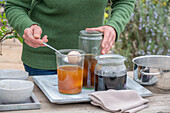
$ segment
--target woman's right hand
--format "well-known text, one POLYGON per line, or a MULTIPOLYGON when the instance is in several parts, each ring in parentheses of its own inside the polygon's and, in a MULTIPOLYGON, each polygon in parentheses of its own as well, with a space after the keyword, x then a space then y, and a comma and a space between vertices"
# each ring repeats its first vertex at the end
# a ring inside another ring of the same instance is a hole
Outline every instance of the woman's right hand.
POLYGON ((33 25, 29 28, 26 28, 24 31, 23 38, 26 40, 24 40, 26 44, 34 48, 41 47, 46 46, 44 45, 43 44, 44 41, 45 43, 48 42, 47 35, 43 36, 42 40, 41 38, 42 30, 38 25, 33 25))

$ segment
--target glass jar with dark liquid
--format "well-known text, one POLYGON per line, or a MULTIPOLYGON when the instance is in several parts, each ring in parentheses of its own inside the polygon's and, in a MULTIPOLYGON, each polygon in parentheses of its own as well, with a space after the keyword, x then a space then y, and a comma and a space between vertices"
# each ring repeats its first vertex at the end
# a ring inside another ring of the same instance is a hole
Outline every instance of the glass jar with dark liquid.
POLYGON ((83 88, 92 89, 94 89, 94 73, 95 67, 97 63, 97 59, 96 61, 95 57, 100 54, 101 48, 100 48, 102 37, 102 33, 98 31, 90 31, 82 30, 81 32, 80 30, 79 43, 79 49, 82 50, 86 53, 85 56, 84 62, 83 79, 83 88))
POLYGON ((102 91, 106 90, 111 89, 119 90, 126 89, 127 72, 126 67, 124 64, 124 62, 125 58, 122 56, 120 55, 109 54, 105 55, 101 55, 95 58, 99 61, 98 62, 95 69, 95 91, 102 91))

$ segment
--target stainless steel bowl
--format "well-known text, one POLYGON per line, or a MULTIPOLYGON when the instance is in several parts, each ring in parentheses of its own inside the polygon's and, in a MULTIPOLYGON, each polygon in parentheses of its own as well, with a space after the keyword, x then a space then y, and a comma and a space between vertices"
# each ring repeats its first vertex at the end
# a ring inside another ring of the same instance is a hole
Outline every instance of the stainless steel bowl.
POLYGON ((134 58, 132 61, 134 64, 134 80, 139 83, 143 85, 153 85, 158 82, 159 86, 162 86, 159 88, 166 89, 170 89, 170 56, 160 55, 148 55, 146 56, 142 56, 134 58), (167 76, 168 74, 169 76, 169 77, 167 76), (159 83, 160 82, 162 83, 159 83))

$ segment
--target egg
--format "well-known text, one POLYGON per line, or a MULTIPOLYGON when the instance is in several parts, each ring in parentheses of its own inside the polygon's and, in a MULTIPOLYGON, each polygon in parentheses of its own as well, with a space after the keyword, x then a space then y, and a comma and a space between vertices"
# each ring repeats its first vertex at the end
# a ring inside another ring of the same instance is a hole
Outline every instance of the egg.
POLYGON ((77 51, 70 51, 68 54, 68 62, 73 64, 78 63, 80 62, 82 58, 81 59, 81 54, 77 51))

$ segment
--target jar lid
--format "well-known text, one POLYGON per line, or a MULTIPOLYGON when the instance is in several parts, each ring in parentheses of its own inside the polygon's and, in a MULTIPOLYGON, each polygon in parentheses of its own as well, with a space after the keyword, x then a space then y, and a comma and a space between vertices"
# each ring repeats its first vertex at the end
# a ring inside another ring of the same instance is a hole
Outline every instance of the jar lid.
POLYGON ((79 38, 90 40, 102 40, 102 37, 103 33, 98 31, 96 31, 92 30, 94 31, 90 30, 86 31, 88 30, 81 30, 80 33, 81 36, 84 36, 79 38))

